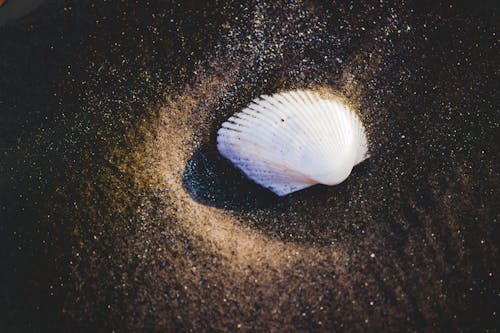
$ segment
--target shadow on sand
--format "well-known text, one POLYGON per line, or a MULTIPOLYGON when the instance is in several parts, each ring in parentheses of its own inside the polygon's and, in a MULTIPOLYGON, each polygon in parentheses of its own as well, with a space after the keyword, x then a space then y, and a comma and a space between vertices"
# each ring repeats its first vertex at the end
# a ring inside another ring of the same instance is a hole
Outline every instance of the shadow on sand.
POLYGON ((229 161, 219 154, 216 148, 208 145, 203 145, 195 152, 187 163, 183 175, 183 184, 190 195, 194 200, 203 204, 219 208, 235 210, 245 210, 255 208, 268 208, 285 199, 278 196, 247 178, 241 171, 233 166, 229 161))

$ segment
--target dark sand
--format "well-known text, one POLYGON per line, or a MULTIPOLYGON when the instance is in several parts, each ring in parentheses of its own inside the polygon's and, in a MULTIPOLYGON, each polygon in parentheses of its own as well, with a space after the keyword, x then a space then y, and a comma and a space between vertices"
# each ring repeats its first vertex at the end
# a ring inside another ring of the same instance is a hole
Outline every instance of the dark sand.
POLYGON ((23 1, 15 0, 0 0, 0 27, 8 22, 11 22, 27 14, 34 9, 40 5, 44 0, 21 0, 23 1))
POLYGON ((498 179, 498 11, 493 3, 444 5, 435 1, 411 2, 405 5, 353 5, 331 1, 220 3, 153 1, 88 1, 48 1, 27 17, 0 28, 0 284, 0 332, 238 331, 436 331, 493 332, 497 326, 500 297, 498 179), (346 99, 359 113, 367 127, 372 157, 354 169, 348 180, 336 187, 315 186, 280 199, 249 181, 216 153, 215 134, 222 121, 260 94, 301 87, 330 89, 346 99))

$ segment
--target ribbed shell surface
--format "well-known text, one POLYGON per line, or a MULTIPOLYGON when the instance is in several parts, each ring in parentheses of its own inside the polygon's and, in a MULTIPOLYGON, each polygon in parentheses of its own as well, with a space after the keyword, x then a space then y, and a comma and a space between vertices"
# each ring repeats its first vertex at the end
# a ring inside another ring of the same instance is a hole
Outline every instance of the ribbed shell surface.
POLYGON ((364 128, 358 116, 336 98, 310 90, 295 90, 270 96, 264 95, 254 100, 245 108, 228 119, 218 131, 217 146, 220 153, 240 169, 252 180, 279 195, 284 195, 320 183, 331 185, 342 182, 348 176, 353 166, 367 158, 367 142, 364 128))

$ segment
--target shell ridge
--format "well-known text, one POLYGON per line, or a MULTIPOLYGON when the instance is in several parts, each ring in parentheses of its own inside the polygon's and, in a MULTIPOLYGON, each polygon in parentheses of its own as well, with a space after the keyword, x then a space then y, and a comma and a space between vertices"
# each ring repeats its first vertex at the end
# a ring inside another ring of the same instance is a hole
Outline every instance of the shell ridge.
MULTIPOLYGON (((282 123, 282 127, 280 127, 281 133, 284 133, 289 140, 293 143, 296 150, 301 150, 308 143, 304 141, 302 134, 300 135, 301 130, 300 125, 297 121, 297 117, 289 115, 295 113, 290 109, 295 107, 290 104, 283 104, 283 108, 287 107, 286 112, 279 110, 281 117, 279 121, 282 123)), ((277 106, 273 106, 276 108, 277 110, 277 106)), ((271 103, 271 101, 268 102, 271 103)))
POLYGON ((307 146, 312 147, 312 150, 316 151, 318 154, 322 154, 321 148, 319 144, 321 141, 321 135, 320 131, 317 127, 317 121, 314 120, 314 117, 318 115, 317 109, 316 111, 314 107, 315 103, 309 100, 309 103, 306 103, 306 98, 303 94, 303 91, 298 91, 292 95, 297 104, 301 105, 304 109, 303 113, 303 117, 305 128, 303 129, 307 129, 309 133, 314 133, 307 139, 307 146))
POLYGON ((302 185, 301 189, 309 186, 313 183, 306 175, 289 169, 285 166, 273 162, 268 160, 251 160, 251 155, 246 158, 235 160, 235 165, 246 174, 254 181, 265 188, 276 187, 276 184, 283 183, 294 183, 295 187, 302 185))
POLYGON ((338 136, 337 132, 335 128, 335 122, 332 117, 332 115, 334 112, 329 106, 328 101, 323 100, 318 103, 318 105, 321 109, 325 119, 325 124, 327 128, 325 131, 326 144, 328 148, 327 153, 332 151, 338 143, 338 136))
POLYGON ((294 134, 290 129, 290 122, 285 124, 281 119, 284 119, 280 117, 279 120, 274 120, 277 121, 273 124, 275 129, 276 137, 279 141, 278 147, 281 151, 286 150, 287 153, 291 153, 289 152, 298 149, 298 144, 294 134), (290 149, 286 149, 287 146, 290 149))
POLYGON ((314 106, 316 110, 315 111, 319 115, 312 120, 315 122, 315 128, 319 138, 317 142, 316 148, 319 152, 323 154, 327 154, 331 152, 331 146, 327 144, 330 138, 331 125, 328 121, 327 114, 322 106, 324 100, 321 97, 318 93, 307 91, 305 94, 311 102, 311 106, 314 106))
POLYGON ((281 196, 320 183, 331 185, 338 184, 347 178, 353 166, 368 158, 368 145, 365 128, 358 114, 336 99, 309 89, 301 89, 269 95, 263 95, 251 101, 248 106, 233 115, 223 123, 217 133, 217 146, 221 155, 228 159, 248 177, 256 183, 281 196))
MULTIPOLYGON (((310 110, 307 105, 304 105, 294 92, 290 92, 289 95, 290 103, 295 111, 297 115, 296 116, 299 123, 301 127, 300 132, 296 134, 309 133, 309 134, 313 133, 313 137, 317 134, 312 131, 310 120, 309 117, 310 110)), ((306 145, 310 144, 311 137, 303 136, 301 134, 300 138, 303 140, 303 144, 306 145)))
MULTIPOLYGON (((275 133, 275 128, 274 124, 270 123, 266 120, 251 117, 241 112, 237 114, 238 119, 238 123, 245 127, 245 131, 252 135, 255 131, 262 132, 262 130, 269 131, 273 134, 275 133)), ((268 136, 263 136, 266 137, 268 136)))
POLYGON ((262 156, 266 156, 267 159, 272 159, 267 156, 273 156, 274 150, 268 150, 269 146, 263 145, 252 140, 245 138, 238 137, 238 145, 229 140, 218 141, 222 148, 230 149, 235 151, 242 150, 242 146, 246 144, 247 150, 249 150, 248 145, 252 147, 255 152, 262 156))
POLYGON ((289 140, 294 141, 292 142, 297 142, 297 136, 295 131, 300 130, 296 126, 294 121, 290 121, 293 117, 289 116, 294 113, 288 108, 290 105, 283 103, 279 100, 274 97, 268 100, 269 105, 274 109, 279 116, 277 120, 278 126, 279 130, 287 136, 289 140))
POLYGON ((270 143, 274 141, 278 138, 276 134, 276 124, 271 123, 268 119, 256 118, 249 116, 242 112, 236 114, 237 118, 233 119, 229 119, 232 120, 242 127, 243 127, 242 132, 244 132, 246 136, 251 137, 255 140, 260 141, 264 140, 270 143), (260 135, 256 136, 257 132, 260 135))
POLYGON ((346 121, 346 108, 341 105, 337 102, 331 100, 330 104, 335 113, 336 119, 334 128, 336 135, 336 137, 339 143, 345 145, 348 143, 347 140, 349 134, 348 131, 352 124, 350 121, 346 121), (337 126, 343 123, 349 124, 349 126, 337 126))
POLYGON ((297 129, 294 134, 294 138, 300 145, 298 150, 294 157, 293 165, 299 166, 303 163, 302 158, 304 149, 311 146, 311 138, 306 135, 311 132, 310 128, 306 126, 307 124, 304 119, 308 110, 302 103, 298 103, 290 92, 287 96, 287 104, 295 115, 289 120, 297 129))
MULTIPOLYGON (((231 145, 236 147, 244 144, 248 144, 262 155, 267 157, 277 153, 278 156, 273 157, 277 160, 285 161, 284 156, 288 153, 285 148, 287 146, 278 140, 274 140, 266 135, 266 131, 258 125, 254 132, 247 132, 249 131, 233 133, 232 131, 222 130, 226 127, 220 128, 218 135, 218 142, 223 145, 228 143, 231 145), (235 137, 238 143, 230 142, 235 137), (228 137, 231 139, 224 139, 228 137), (259 140, 263 138, 266 140, 259 140)), ((234 127, 234 125, 230 125, 228 126, 234 127)), ((228 124, 224 124, 225 127, 228 124)))

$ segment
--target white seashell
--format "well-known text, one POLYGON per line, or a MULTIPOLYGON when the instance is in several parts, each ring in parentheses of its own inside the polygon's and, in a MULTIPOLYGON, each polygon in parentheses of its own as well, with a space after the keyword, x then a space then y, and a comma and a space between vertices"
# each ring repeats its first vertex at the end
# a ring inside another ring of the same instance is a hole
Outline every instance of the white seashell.
POLYGON ((348 177, 353 167, 367 158, 367 140, 364 127, 357 115, 338 99, 330 95, 308 90, 295 90, 269 96, 264 95, 254 100, 245 108, 228 119, 218 131, 217 146, 220 153, 240 169, 252 180, 281 196, 297 191, 316 184, 335 185, 340 183, 348 177))

